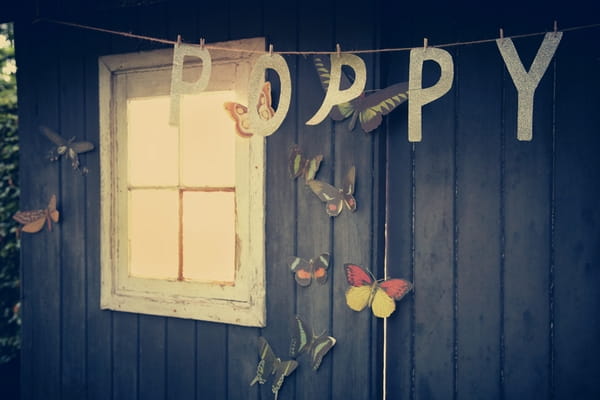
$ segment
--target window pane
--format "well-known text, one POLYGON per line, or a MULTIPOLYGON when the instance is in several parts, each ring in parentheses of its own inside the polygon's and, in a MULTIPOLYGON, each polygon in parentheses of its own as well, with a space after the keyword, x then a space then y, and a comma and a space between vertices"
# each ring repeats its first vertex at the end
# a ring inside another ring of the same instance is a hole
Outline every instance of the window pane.
POLYGON ((178 184, 178 130, 168 124, 169 110, 169 96, 160 97, 131 99, 127 101, 128 135, 128 181, 131 186, 163 186, 167 185, 174 186, 178 184))
POLYGON ((183 216, 184 220, 183 231, 183 274, 185 279, 205 281, 233 282, 235 270, 235 192, 185 192, 183 198, 183 216))
POLYGON ((129 200, 129 218, 128 235, 129 241, 130 275, 140 277, 176 279, 178 275, 179 256, 178 245, 178 222, 179 218, 178 207, 178 190, 131 190, 129 200))
POLYGON ((181 111, 182 115, 180 124, 182 139, 182 185, 189 186, 233 187, 235 183, 235 138, 234 123, 224 110, 224 103, 234 98, 234 92, 226 91, 224 92, 205 92, 195 95, 189 95, 183 96, 181 111))

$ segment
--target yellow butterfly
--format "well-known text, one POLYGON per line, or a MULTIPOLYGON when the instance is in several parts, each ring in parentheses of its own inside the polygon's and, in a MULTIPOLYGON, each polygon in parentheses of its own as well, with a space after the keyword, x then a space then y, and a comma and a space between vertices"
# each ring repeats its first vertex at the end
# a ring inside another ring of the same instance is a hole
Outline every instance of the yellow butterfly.
POLYGON ((391 279, 380 281, 375 280, 371 274, 361 266, 353 264, 345 264, 344 266, 347 280, 350 286, 346 292, 346 301, 348 306, 355 311, 361 311, 368 306, 370 306, 374 315, 380 318, 388 318, 395 310, 395 301, 399 300, 407 294, 412 288, 412 284, 408 281, 401 279, 391 279))

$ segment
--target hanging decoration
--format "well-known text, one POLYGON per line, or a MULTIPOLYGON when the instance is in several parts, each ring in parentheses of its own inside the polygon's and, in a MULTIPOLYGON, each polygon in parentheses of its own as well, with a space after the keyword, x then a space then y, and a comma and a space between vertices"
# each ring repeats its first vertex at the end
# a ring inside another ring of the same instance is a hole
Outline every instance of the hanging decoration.
POLYGON ((70 159, 71 161, 72 168, 84 175, 89 171, 86 167, 80 168, 80 164, 78 154, 88 152, 94 149, 93 143, 86 141, 75 141, 75 136, 68 140, 65 139, 57 133, 45 126, 40 126, 41 132, 51 141, 57 146, 51 150, 49 156, 50 161, 57 161, 61 156, 70 159))
POLYGON ((510 38, 503 38, 496 40, 496 43, 508 70, 512 78, 518 92, 517 131, 517 139, 521 141, 531 141, 533 136, 532 132, 533 120, 533 108, 535 91, 541 79, 545 73, 556 50, 562 38, 562 32, 556 32, 552 33, 547 33, 528 72, 524 68, 519 56, 516 51, 514 44, 510 38))
POLYGON ((330 62, 331 68, 329 71, 326 88, 326 94, 321 106, 314 116, 305 125, 316 125, 322 122, 331 112, 335 106, 349 102, 358 97, 363 93, 366 83, 366 66, 363 60, 358 56, 351 54, 340 54, 338 44, 338 53, 330 55, 330 62), (354 80, 348 88, 344 89, 340 89, 342 77, 342 66, 349 66, 354 72, 354 80))
MULTIPOLYGON (((333 107, 329 115, 334 121, 341 121, 351 117, 348 128, 351 131, 355 129, 357 118, 364 132, 368 133, 374 130, 381 124, 383 115, 386 115, 408 99, 408 82, 401 82, 376 91, 368 95, 364 91, 356 98, 350 101, 341 103, 333 107)), ((327 63, 325 58, 318 56, 314 56, 313 61, 321 82, 322 87, 327 91, 331 77, 327 63)), ((341 77, 342 82, 342 86, 349 86, 350 79, 343 73, 341 77)))
POLYGON ((212 62, 210 54, 203 44, 203 39, 200 46, 185 44, 181 43, 181 36, 178 36, 178 41, 174 44, 170 96, 170 109, 169 124, 173 126, 179 126, 181 95, 197 93, 204 91, 208 85, 212 70, 212 62), (202 61, 202 70, 198 79, 194 82, 188 82, 183 80, 183 73, 184 59, 186 56, 196 58, 202 61))
POLYGON ((353 195, 355 184, 355 166, 352 166, 349 170, 344 178, 341 190, 325 182, 317 180, 312 180, 308 182, 308 184, 313 193, 318 196, 321 201, 326 203, 326 211, 329 216, 338 216, 341 212, 344 204, 349 211, 354 212, 357 206, 356 201, 353 195))
POLYGON ((314 179, 323 159, 323 155, 320 154, 312 158, 306 158, 297 144, 294 144, 291 148, 289 154, 289 168, 290 176, 294 179, 303 176, 306 183, 314 179))
POLYGON ((370 272, 359 265, 348 263, 344 265, 347 281, 350 285, 345 294, 347 304, 353 311, 361 311, 366 307, 370 306, 374 315, 380 318, 388 318, 395 310, 395 302, 403 298, 413 287, 411 282, 403 279, 398 279, 376 280, 370 272))
POLYGON ((329 55, 331 69, 326 68, 322 57, 317 67, 326 91, 325 97, 317 112, 305 124, 310 125, 320 124, 329 114, 341 119, 351 117, 350 127, 354 127, 357 117, 366 132, 373 131, 381 122, 380 118, 407 99, 401 94, 407 95, 405 85, 400 83, 367 96, 363 94, 367 73, 365 63, 357 54, 410 51, 408 93, 408 141, 413 142, 422 141, 422 107, 446 94, 452 87, 454 68, 452 56, 441 48, 495 42, 518 91, 518 108, 517 139, 522 140, 532 140, 532 119, 534 92, 561 40, 563 32, 597 28, 600 24, 593 24, 571 27, 558 32, 556 20, 554 24, 554 32, 542 32, 517 35, 512 38, 546 35, 529 72, 525 71, 510 38, 486 39, 464 42, 449 43, 428 47, 426 38, 422 48, 409 47, 365 50, 342 52, 338 43, 336 52, 316 51, 280 51, 275 53, 271 44, 268 52, 211 45, 205 46, 202 39, 200 45, 182 45, 180 37, 175 41, 139 35, 69 22, 47 19, 37 19, 42 21, 166 44, 175 45, 174 52, 171 88, 171 103, 170 124, 178 125, 180 95, 204 90, 210 77, 211 65, 209 50, 214 50, 260 54, 250 74, 248 108, 249 125, 253 133, 266 137, 276 131, 286 116, 290 105, 292 88, 289 68, 282 55, 329 55), (281 90, 278 108, 270 119, 262 119, 258 108, 266 69, 273 69, 279 76, 281 90), (182 82, 183 56, 198 57, 202 62, 202 74, 196 82, 182 82), (422 66, 427 59, 439 64, 441 71, 438 83, 426 88, 422 88, 422 66), (348 88, 341 84, 343 65, 352 69, 355 78, 348 88))
POLYGON ((29 233, 36 233, 40 231, 46 223, 48 231, 52 231, 52 222, 58 223, 59 219, 59 211, 56 209, 57 201, 56 195, 52 195, 47 208, 27 211, 19 211, 13 215, 13 219, 23 225, 17 229, 17 235, 19 235, 21 231, 29 233))
POLYGON ((325 284, 328 278, 327 270, 329 266, 330 255, 328 253, 324 253, 315 258, 308 260, 298 257, 290 257, 288 264, 298 284, 303 287, 309 287, 313 279, 321 284, 325 284))
POLYGON ((408 140, 411 142, 420 142, 422 139, 422 107, 427 104, 441 97, 449 91, 452 85, 454 73, 453 60, 449 52, 438 48, 427 47, 427 39, 424 39, 424 48, 415 48, 410 51, 409 72, 409 86, 410 100, 408 106, 408 140), (422 71, 424 62, 428 60, 435 61, 440 67, 440 77, 437 83, 427 88, 422 88, 422 71))
POLYGON ((292 338, 290 346, 290 356, 294 358, 304 353, 310 357, 311 366, 314 371, 318 370, 324 357, 333 347, 336 343, 336 339, 331 336, 329 336, 324 332, 318 335, 316 335, 309 325, 298 316, 295 317, 296 325, 296 331, 292 338))
MULTIPOLYGON (((234 102, 225 102, 224 107, 235 122, 235 128, 236 132, 240 137, 247 138, 251 137, 254 133, 251 131, 248 110, 247 106, 234 102)), ((259 95, 257 110, 261 119, 266 120, 271 119, 275 113, 275 111, 272 107, 271 85, 269 81, 265 81, 259 95)))
POLYGON ((250 384, 251 387, 256 383, 265 384, 271 375, 274 375, 272 386, 272 391, 275 396, 275 400, 277 400, 279 391, 284 382, 285 378, 294 372, 298 365, 297 361, 293 360, 282 361, 281 359, 276 356, 271 347, 265 338, 261 336, 258 341, 260 360, 257 367, 256 374, 250 384))

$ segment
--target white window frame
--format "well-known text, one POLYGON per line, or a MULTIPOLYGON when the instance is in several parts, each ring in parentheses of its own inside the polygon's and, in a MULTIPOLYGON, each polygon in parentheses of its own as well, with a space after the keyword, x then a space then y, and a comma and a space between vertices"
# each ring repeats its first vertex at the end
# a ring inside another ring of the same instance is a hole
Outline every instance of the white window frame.
MULTIPOLYGON (((126 98, 169 94, 173 53, 172 48, 152 51, 104 56, 99 58, 101 216, 101 308, 113 310, 203 320, 249 326, 266 327, 265 258, 265 138, 259 135, 248 138, 236 137, 236 260, 235 283, 226 285, 199 282, 149 279, 130 276, 128 272, 128 225, 127 150, 127 128, 126 113, 118 110, 126 106, 126 98)), ((259 54, 220 50, 210 50, 212 61, 212 74, 207 90, 235 90, 237 101, 246 105, 248 80, 252 66, 259 54), (219 72, 221 66, 235 68, 235 78, 219 72)), ((214 44, 214 46, 265 51, 265 38, 254 38, 214 44)), ((186 64, 185 69, 194 67, 186 64)), ((232 135, 235 135, 232 121, 232 135)))

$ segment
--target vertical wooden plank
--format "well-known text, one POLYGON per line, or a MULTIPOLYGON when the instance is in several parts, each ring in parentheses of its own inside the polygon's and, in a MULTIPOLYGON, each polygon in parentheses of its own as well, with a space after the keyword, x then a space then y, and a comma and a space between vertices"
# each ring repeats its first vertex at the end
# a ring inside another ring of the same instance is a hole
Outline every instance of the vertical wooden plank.
POLYGON ((162 317, 146 315, 139 315, 139 398, 142 399, 162 399, 167 398, 167 364, 166 360, 168 356, 166 347, 168 347, 167 338, 167 327, 168 319, 162 317))
POLYGON ((180 399, 193 399, 196 397, 195 388, 196 367, 195 346, 195 321, 176 318, 169 318, 167 321, 167 358, 166 362, 167 384, 167 398, 180 399))
MULTIPOLYGON (((549 380, 548 372, 549 356, 548 330, 549 324, 548 312, 549 268, 550 208, 552 153, 552 75, 547 73, 536 90, 534 106, 533 139, 530 143, 516 141, 516 91, 510 77, 506 74, 505 89, 505 137, 506 159, 505 179, 506 185, 505 199, 506 203, 505 224, 506 228, 504 305, 505 313, 505 393, 507 398, 544 398, 548 396, 549 380)), ((540 36, 529 40, 518 40, 515 45, 525 66, 530 66, 541 41, 540 36)))
MULTIPOLYGON (((416 398, 432 398, 445 397, 454 392, 454 294, 454 204, 455 188, 454 175, 455 117, 456 107, 455 98, 456 78, 451 90, 441 98, 423 107, 422 112, 422 141, 415 144, 415 209, 414 213, 415 223, 415 270, 414 281, 415 313, 415 372, 414 383, 416 398)), ((429 37, 432 44, 441 40, 448 42, 453 38, 453 27, 435 18, 430 18, 419 26, 420 37, 429 37)), ((439 80, 439 67, 433 68, 432 63, 425 63, 423 67, 423 87, 428 87, 439 80)))
MULTIPOLYGON (((267 194, 266 231, 267 299, 267 326, 261 330, 261 335, 267 338, 279 357, 285 360, 289 359, 290 336, 294 328, 291 324, 295 310, 295 298, 296 284, 287 265, 287 258, 295 254, 296 222, 296 193, 303 190, 304 184, 291 179, 288 172, 288 152, 292 144, 296 143, 298 122, 297 115, 298 63, 303 61, 297 56, 285 56, 292 80, 292 98, 289 111, 280 128, 272 135, 267 138, 267 194)), ((295 50, 297 43, 297 12, 295 2, 288 4, 273 0, 264 3, 265 32, 265 37, 276 46, 275 50, 295 50)), ((279 393, 280 398, 293 398, 298 370, 287 378, 279 393)), ((272 399, 271 382, 259 387, 261 399, 272 399)), ((273 81, 273 93, 280 94, 279 78, 273 79, 271 74, 267 77, 273 81)))
MULTIPOLYGON (((414 274, 414 230, 413 209, 414 179, 413 173, 414 147, 408 140, 407 105, 403 104, 387 116, 386 182, 387 186, 386 217, 386 248, 388 273, 390 277, 407 279, 412 282, 414 274)), ((388 399, 403 399, 410 398, 412 391, 412 384, 414 345, 414 295, 409 294, 398 304, 395 312, 387 321, 387 356, 386 394, 388 399)), ((409 51, 383 54, 381 63, 383 81, 388 85, 408 81, 409 51)), ((383 24, 382 47, 403 47, 406 43, 410 25, 396 23, 397 14, 383 8, 382 13, 383 24)))
MULTIPOLYGON (((61 224, 55 224, 51 232, 44 231, 34 235, 23 235, 21 239, 22 263, 23 274, 31 290, 23 302, 31 302, 24 309, 30 311, 27 317, 32 325, 31 345, 32 381, 23 383, 32 386, 31 394, 32 398, 56 398, 60 397, 61 358, 60 317, 61 303, 61 249, 60 245, 61 233, 61 224)), ((33 29, 33 37, 39 51, 27 61, 36 66, 30 79, 36 91, 31 115, 21 115, 26 119, 30 118, 33 122, 29 127, 30 131, 20 131, 21 155, 21 203, 23 209, 43 208, 53 193, 57 195, 57 208, 62 212, 59 166, 50 164, 45 156, 49 148, 49 144, 38 132, 38 122, 57 127, 59 111, 57 55, 52 45, 56 39, 56 27, 41 25, 33 29)))
POLYGON ((498 222, 500 218, 501 131, 502 65, 498 59, 498 51, 494 42, 473 47, 465 46, 458 50, 459 56, 455 59, 457 78, 456 82, 457 114, 456 192, 457 262, 457 282, 458 298, 456 323, 458 358, 457 393, 459 398, 474 398, 484 393, 487 399, 500 399, 499 385, 500 367, 499 351, 500 335, 500 231, 498 222))
MULTIPOLYGON (((345 210, 334 221, 333 244, 337 267, 333 279, 333 316, 334 335, 342 345, 334 356, 334 364, 332 374, 332 398, 339 397, 353 399, 376 398, 381 385, 382 365, 373 361, 381 343, 377 336, 382 322, 373 316, 370 307, 358 313, 350 309, 346 304, 345 295, 348 285, 343 268, 344 263, 356 263, 371 270, 377 278, 382 278, 383 266, 372 264, 376 259, 373 254, 374 217, 378 211, 375 193, 384 188, 377 187, 374 178, 374 136, 380 134, 382 130, 365 133, 357 122, 357 126, 353 131, 349 131, 348 120, 335 124, 334 149, 335 157, 334 186, 341 187, 343 179, 352 165, 356 167, 355 197, 357 204, 356 213, 351 213, 345 210)), ((370 49, 376 47, 375 34, 375 10, 373 6, 364 8, 359 1, 353 2, 335 12, 335 43, 340 43, 342 49, 370 49)), ((365 54, 360 56, 365 62, 367 69, 367 83, 366 90, 380 88, 377 71, 371 55, 365 54)))
MULTIPOLYGON (((61 349, 62 366, 61 387, 61 395, 66 398, 84 398, 86 394, 86 329, 85 318, 86 312, 85 289, 85 234, 86 226, 85 181, 86 177, 79 172, 73 170, 70 160, 64 157, 60 160, 61 182, 61 228, 62 232, 61 277, 61 313, 62 317, 61 338, 64 344, 61 349)), ((79 50, 83 46, 82 35, 73 35, 71 29, 62 27, 58 34, 63 45, 60 50, 59 59, 59 93, 60 121, 58 125, 48 125, 66 139, 74 137, 76 141, 84 140, 84 71, 83 56, 79 50)), ((82 155, 80 160, 81 168, 87 167, 86 156, 82 155)))
MULTIPOLYGON (((228 326, 227 331, 227 393, 228 399, 257 399, 258 392, 249 386, 249 382, 252 378, 256 370, 256 339, 259 333, 258 329, 238 326, 228 326)), ((264 7, 242 1, 234 1, 229 3, 229 7, 226 14, 230 23, 229 39, 237 39, 260 36, 264 29, 262 16, 264 7)))
MULTIPOLYGON (((330 253, 330 258, 327 281, 323 286, 314 281, 309 287, 296 286, 296 313, 318 333, 326 331, 334 337, 331 322, 333 316, 331 308, 331 296, 336 267, 339 261, 331 243, 332 222, 325 212, 325 206, 312 192, 301 177, 295 182, 297 197, 296 232, 296 253, 292 255, 308 259, 316 257, 323 253, 330 253)), ((317 72, 310 57, 298 59, 298 73, 295 87, 298 113, 297 126, 297 142, 305 156, 312 158, 321 153, 324 157, 315 179, 333 184, 333 171, 335 163, 332 145, 332 122, 328 119, 313 127, 305 124, 317 110, 324 97, 317 72)), ((333 36, 331 21, 333 13, 330 4, 311 2, 298 2, 298 49, 303 50, 330 49, 333 36)), ((338 348, 334 347, 324 359, 317 372, 312 370, 309 356, 305 355, 298 358, 299 366, 296 373, 295 399, 330 398, 333 358, 338 348)))
POLYGON ((600 321, 597 311, 600 307, 598 292, 600 277, 598 273, 600 226, 600 216, 598 207, 600 174, 600 142, 597 133, 600 126, 599 101, 595 96, 590 97, 587 93, 597 93, 600 89, 600 80, 597 74, 598 61, 597 52, 591 51, 590 45, 600 40, 598 30, 565 33, 556 55, 556 100, 555 193, 556 199, 554 241, 554 297, 555 389, 554 398, 592 399, 600 397, 600 387, 595 383, 600 373, 597 358, 599 351, 597 339, 600 335, 600 321))
MULTIPOLYGON (((85 179, 86 223, 85 239, 87 299, 86 308, 87 337, 86 341, 87 353, 87 369, 86 373, 87 385, 87 396, 89 400, 106 400, 112 398, 112 312, 100 310, 100 231, 101 227, 100 212, 100 201, 99 124, 98 103, 99 99, 98 76, 98 55, 107 53, 111 38, 101 33, 91 32, 82 33, 86 41, 85 78, 85 138, 95 144, 97 149, 81 158, 88 167, 89 171, 85 179)), ((90 20, 91 25, 97 25, 101 19, 101 14, 90 20)))

